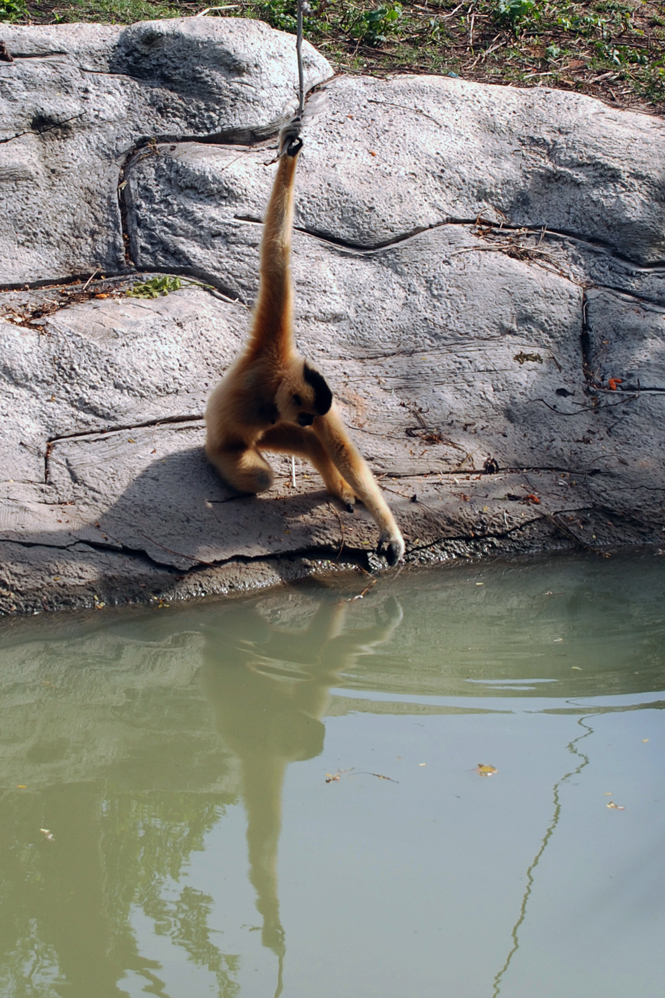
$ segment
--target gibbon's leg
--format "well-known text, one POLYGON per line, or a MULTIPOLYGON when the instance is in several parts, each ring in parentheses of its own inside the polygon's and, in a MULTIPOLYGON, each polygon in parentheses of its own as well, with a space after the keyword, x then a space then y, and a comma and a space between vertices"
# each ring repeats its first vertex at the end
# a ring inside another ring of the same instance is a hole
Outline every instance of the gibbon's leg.
POLYGON ((206 447, 207 457, 217 469, 222 478, 231 486, 240 492, 254 494, 265 491, 271 487, 274 478, 272 469, 263 456, 253 447, 247 447, 240 445, 235 447, 230 446, 213 448, 206 447))
POLYGON ((355 501, 355 494, 350 486, 333 463, 320 441, 311 430, 299 427, 294 424, 283 423, 266 431, 260 439, 257 446, 268 450, 302 456, 308 459, 322 476, 327 491, 341 500, 349 512, 353 512, 355 501))
POLYGON ((368 466, 350 439, 335 403, 325 416, 318 417, 313 424, 313 431, 320 439, 327 454, 371 514, 380 530, 380 536, 377 550, 380 555, 384 553, 389 565, 393 565, 402 558, 405 549, 404 540, 391 512, 368 466))

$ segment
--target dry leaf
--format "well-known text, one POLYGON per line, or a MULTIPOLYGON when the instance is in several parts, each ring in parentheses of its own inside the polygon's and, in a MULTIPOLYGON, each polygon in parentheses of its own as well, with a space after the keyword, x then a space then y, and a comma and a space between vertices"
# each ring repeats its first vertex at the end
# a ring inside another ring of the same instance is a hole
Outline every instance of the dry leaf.
POLYGON ((351 770, 339 770, 334 774, 326 773, 326 778, 325 782, 328 783, 335 781, 339 781, 342 774, 353 771, 351 770))

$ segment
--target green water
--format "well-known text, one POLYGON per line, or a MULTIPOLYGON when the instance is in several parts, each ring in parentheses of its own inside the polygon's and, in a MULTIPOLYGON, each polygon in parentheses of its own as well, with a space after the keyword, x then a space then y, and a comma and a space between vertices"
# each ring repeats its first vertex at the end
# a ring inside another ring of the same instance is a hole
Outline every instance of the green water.
POLYGON ((663 990, 665 792, 663 787, 665 676, 665 557, 565 558, 518 566, 460 567, 384 577, 359 600, 368 580, 362 574, 232 601, 12 621, 0 627, 0 995, 4 998, 107 998, 111 996, 347 998, 660 998, 663 990), (491 777, 478 774, 479 763, 497 769, 491 777))

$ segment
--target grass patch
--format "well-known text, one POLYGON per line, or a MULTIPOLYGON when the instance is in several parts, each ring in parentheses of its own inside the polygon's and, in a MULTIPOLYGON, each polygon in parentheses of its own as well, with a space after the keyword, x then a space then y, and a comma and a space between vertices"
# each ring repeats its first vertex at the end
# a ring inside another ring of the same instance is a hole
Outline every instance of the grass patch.
MULTIPOLYGON (((306 36, 342 71, 381 74, 399 72, 454 73, 466 79, 523 86, 549 86, 595 95, 612 104, 665 114, 665 6, 658 0, 592 0, 582 3, 569 0, 433 0, 375 3, 364 0, 310 0, 312 13, 306 20, 306 36)), ((70 0, 66 3, 25 0, 0 0, 0 20, 28 23, 50 23, 77 20, 127 24, 137 20, 195 14, 204 9, 204 4, 151 2, 147 0, 70 0)), ((294 33, 296 0, 241 0, 233 8, 210 16, 243 16, 260 18, 273 26, 294 33)))

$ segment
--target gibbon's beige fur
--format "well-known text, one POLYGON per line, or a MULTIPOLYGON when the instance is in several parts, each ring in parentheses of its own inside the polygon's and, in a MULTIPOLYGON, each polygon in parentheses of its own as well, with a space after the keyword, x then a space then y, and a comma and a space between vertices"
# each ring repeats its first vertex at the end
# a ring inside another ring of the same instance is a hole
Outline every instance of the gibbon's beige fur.
POLYGON ((261 250, 259 295, 248 346, 210 396, 205 416, 207 429, 206 454, 224 480, 238 491, 255 494, 270 489, 274 475, 262 451, 274 451, 307 457, 321 475, 328 491, 353 511, 356 497, 364 503, 380 529, 378 552, 393 566, 404 554, 403 537, 366 462, 351 442, 325 379, 295 350, 292 325, 293 295, 289 263, 291 244, 295 172, 302 141, 299 135, 300 122, 296 120, 281 131, 277 173, 266 215, 261 250))

